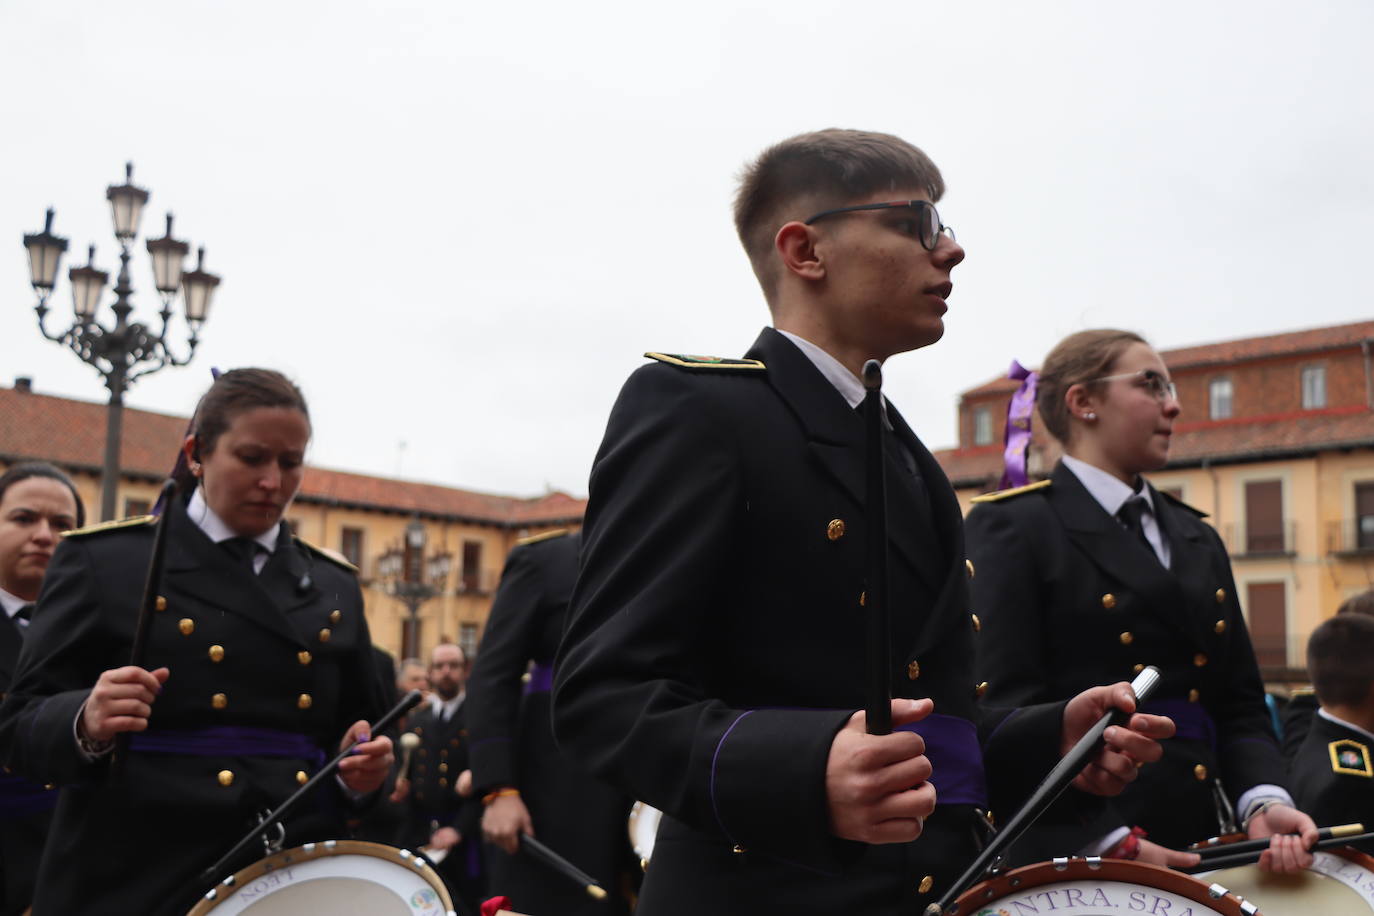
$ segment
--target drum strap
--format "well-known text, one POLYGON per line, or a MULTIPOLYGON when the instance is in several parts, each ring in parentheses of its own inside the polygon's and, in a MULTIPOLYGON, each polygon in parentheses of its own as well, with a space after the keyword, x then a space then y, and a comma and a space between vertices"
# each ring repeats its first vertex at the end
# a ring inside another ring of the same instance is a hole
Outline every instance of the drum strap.
POLYGON ((186 730, 156 730, 133 735, 130 742, 130 750, 139 753, 210 756, 263 757, 312 760, 317 768, 324 763, 325 753, 311 738, 301 734, 270 729, 235 726, 217 726, 202 729, 186 730))

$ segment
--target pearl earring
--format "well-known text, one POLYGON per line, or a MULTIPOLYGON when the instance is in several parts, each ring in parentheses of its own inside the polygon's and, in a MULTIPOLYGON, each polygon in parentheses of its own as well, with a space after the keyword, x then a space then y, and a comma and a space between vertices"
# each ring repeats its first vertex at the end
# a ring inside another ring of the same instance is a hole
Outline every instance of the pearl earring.
POLYGON ((1084 414, 1084 419, 1090 422, 1095 421, 1097 417, 1095 412, 1089 411, 1084 414))

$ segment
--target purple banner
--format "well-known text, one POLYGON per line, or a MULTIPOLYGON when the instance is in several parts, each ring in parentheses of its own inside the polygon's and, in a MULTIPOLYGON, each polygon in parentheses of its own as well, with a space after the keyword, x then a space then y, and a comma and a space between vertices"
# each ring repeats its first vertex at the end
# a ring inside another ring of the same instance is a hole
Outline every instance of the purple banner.
POLYGON ((920 721, 894 729, 914 732, 922 736, 926 744, 925 756, 931 761, 933 771, 930 780, 937 790, 937 804, 966 804, 985 809, 989 806, 986 779, 976 726, 966 719, 940 714, 932 714, 920 721))
POLYGON ((1032 421, 1035 408, 1038 373, 1024 368, 1014 359, 1006 377, 1023 382, 1010 400, 1007 414, 1004 439, 1004 471, 998 486, 999 490, 1023 486, 1029 482, 1027 467, 1028 452, 1032 436, 1032 421))

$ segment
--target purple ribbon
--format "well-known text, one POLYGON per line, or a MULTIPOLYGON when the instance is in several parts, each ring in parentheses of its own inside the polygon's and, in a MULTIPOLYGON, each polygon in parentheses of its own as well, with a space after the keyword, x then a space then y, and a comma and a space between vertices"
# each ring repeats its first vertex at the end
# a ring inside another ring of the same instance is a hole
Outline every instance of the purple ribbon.
POLYGON ((937 789, 937 804, 964 804, 986 809, 988 805, 988 793, 982 756, 975 725, 968 720, 948 715, 932 714, 920 721, 898 727, 894 730, 910 731, 921 735, 926 744, 925 755, 932 764, 932 775, 929 780, 937 789))
POLYGON ((0 820, 16 819, 43 812, 53 809, 57 802, 59 793, 19 776, 11 774, 0 774, 0 820))
POLYGON ((174 731, 168 730, 146 732, 132 735, 130 739, 130 750, 142 753, 213 757, 226 756, 287 758, 312 760, 317 768, 324 763, 325 754, 314 741, 302 734, 268 729, 237 726, 218 726, 203 729, 174 731))
POLYGON ((524 685, 523 692, 526 696, 537 693, 548 693, 552 691, 553 677, 553 668, 551 663, 536 662, 531 666, 527 680, 524 685))
POLYGON ((1011 398, 1008 407, 1004 439, 1004 471, 998 486, 999 490, 1023 486, 1029 482, 1027 470, 1027 458, 1032 435, 1032 420, 1035 407, 1037 386, 1039 377, 1038 372, 1026 369, 1013 359, 1007 378, 1023 381, 1021 385, 1011 398))
POLYGON ((1215 752, 1217 746, 1215 722, 1206 709, 1199 704, 1180 699, 1161 699, 1148 701, 1142 705, 1140 711, 1148 714, 1166 716, 1173 720, 1176 726, 1175 737, 1189 740, 1206 741, 1215 752))

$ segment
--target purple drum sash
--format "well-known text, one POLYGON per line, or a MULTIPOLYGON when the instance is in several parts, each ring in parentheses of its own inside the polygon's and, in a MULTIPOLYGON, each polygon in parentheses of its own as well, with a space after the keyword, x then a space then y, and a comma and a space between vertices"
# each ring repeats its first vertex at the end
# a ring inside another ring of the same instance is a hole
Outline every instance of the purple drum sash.
POLYGON ((1201 704, 1179 699, 1158 699, 1148 701, 1142 705, 1140 711, 1148 714, 1166 716, 1173 720, 1176 726, 1176 737, 1190 740, 1205 741, 1215 751, 1217 746, 1215 721, 1201 704))
POLYGON ((268 729, 239 726, 218 726, 201 729, 187 730, 160 730, 131 735, 130 750, 140 753, 165 754, 212 757, 217 756, 295 758, 311 760, 317 767, 323 764, 325 757, 324 753, 313 740, 302 734, 268 729))
POLYGON ((0 820, 16 819, 43 812, 53 809, 57 802, 59 793, 17 775, 0 773, 0 820))
POLYGON ((538 693, 548 693, 552 691, 553 677, 553 667, 550 663, 535 662, 531 667, 528 673, 528 679, 523 686, 523 694, 528 695, 538 693))
POLYGON ((933 772, 929 780, 937 790, 937 804, 971 805, 984 809, 988 808, 988 796, 984 766, 976 728, 972 722, 958 717, 933 713, 920 721, 898 727, 894 730, 910 731, 921 735, 926 744, 925 755, 931 762, 933 772))

